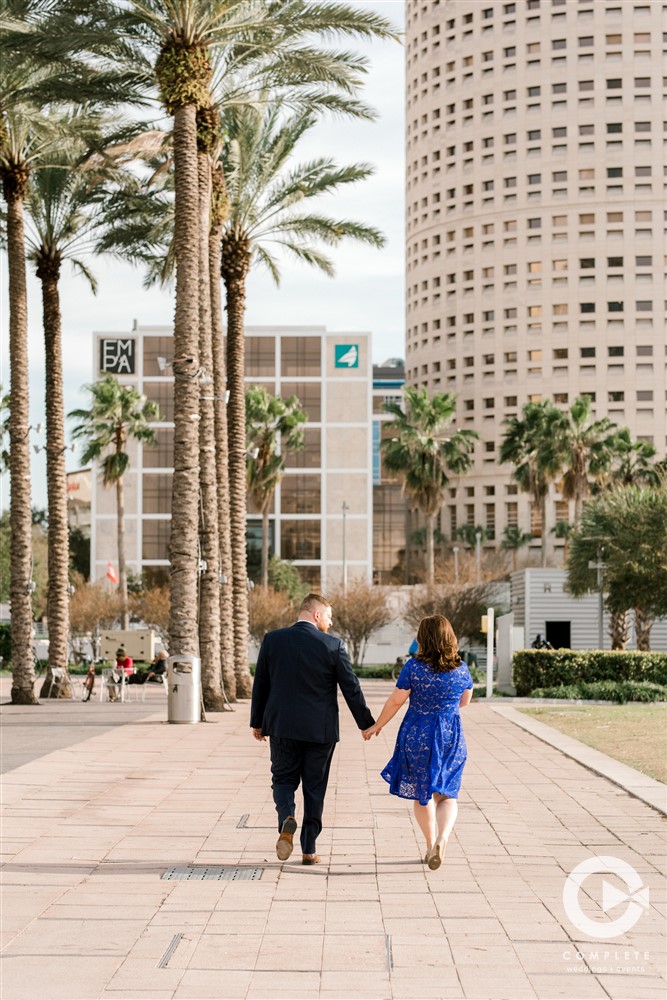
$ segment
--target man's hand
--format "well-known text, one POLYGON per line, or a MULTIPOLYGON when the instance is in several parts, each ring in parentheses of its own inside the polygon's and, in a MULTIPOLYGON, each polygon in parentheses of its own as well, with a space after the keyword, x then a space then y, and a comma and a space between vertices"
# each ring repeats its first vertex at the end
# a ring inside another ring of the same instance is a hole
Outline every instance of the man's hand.
POLYGON ((362 736, 365 741, 370 740, 373 735, 377 736, 381 731, 382 727, 378 727, 377 722, 375 724, 362 732, 362 736))
POLYGON ((252 731, 254 738, 259 741, 266 741, 266 736, 262 734, 261 728, 253 728, 252 731))

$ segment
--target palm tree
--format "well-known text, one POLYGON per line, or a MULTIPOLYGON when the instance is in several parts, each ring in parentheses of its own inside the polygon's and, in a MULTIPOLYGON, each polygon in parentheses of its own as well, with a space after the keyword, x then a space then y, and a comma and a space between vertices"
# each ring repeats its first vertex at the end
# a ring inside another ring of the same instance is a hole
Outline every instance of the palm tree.
POLYGON ((247 458, 247 480, 248 492, 262 517, 261 587, 268 588, 269 542, 269 511, 275 490, 283 476, 285 468, 284 454, 288 451, 297 450, 303 447, 303 426, 308 418, 296 397, 292 396, 285 400, 270 395, 265 387, 253 386, 246 391, 247 458))
MULTIPOLYGON (((171 549, 172 596, 171 645, 175 652, 196 652, 197 624, 190 613, 196 593, 196 497, 190 485, 197 472, 191 459, 196 453, 197 412, 199 408, 197 321, 199 311, 198 278, 202 268, 198 230, 201 226, 197 154, 198 116, 211 109, 216 70, 231 52, 237 68, 263 61, 263 79, 278 87, 295 84, 298 73, 303 92, 311 82, 331 84, 334 89, 354 91, 365 63, 348 54, 312 50, 308 58, 303 40, 319 36, 395 37, 386 19, 348 4, 314 4, 304 0, 292 0, 288 3, 257 4, 248 0, 184 0, 176 5, 170 0, 128 0, 127 9, 119 9, 115 27, 121 26, 121 35, 138 40, 138 56, 148 50, 154 57, 153 75, 164 107, 173 118, 174 189, 174 255, 176 266, 175 359, 172 366, 176 378, 174 476, 172 515, 177 542, 171 549)), ((361 105, 335 92, 322 100, 319 107, 357 114, 366 112, 361 105)), ((240 644, 247 640, 247 601, 240 644)), ((247 693, 250 687, 249 676, 243 681, 247 693)))
POLYGON ((315 117, 304 112, 282 117, 279 105, 260 110, 245 109, 223 115, 223 128, 227 136, 222 159, 230 205, 229 216, 223 231, 221 269, 226 291, 227 321, 227 373, 230 396, 228 412, 229 446, 230 517, 232 544, 234 610, 237 680, 244 693, 251 687, 247 668, 248 618, 246 548, 246 456, 244 316, 247 278, 253 260, 266 266, 276 283, 280 280, 278 265, 270 247, 273 243, 304 262, 332 275, 332 263, 317 247, 318 242, 333 245, 348 237, 379 247, 385 242, 377 230, 359 223, 308 213, 302 208, 304 202, 369 176, 371 170, 366 164, 340 168, 328 157, 290 168, 288 164, 300 139, 315 124, 315 117))
POLYGON ((108 376, 86 387, 91 395, 91 409, 79 409, 69 412, 69 418, 80 421, 72 431, 73 438, 84 442, 83 464, 101 460, 103 486, 116 486, 118 560, 119 564, 119 591, 122 603, 122 628, 127 630, 129 623, 125 542, 124 494, 124 476, 129 467, 130 460, 126 448, 128 441, 133 440, 146 444, 155 444, 156 434, 151 424, 160 418, 158 406, 130 387, 121 385, 113 375, 108 376))
POLYGON ((2 0, 0 11, 0 177, 7 206, 7 240, 9 285, 11 382, 10 461, 12 542, 11 557, 12 654, 13 670, 12 703, 35 704, 32 646, 30 489, 26 270, 23 207, 31 169, 55 151, 65 136, 56 112, 59 107, 80 105, 84 100, 90 108, 115 96, 130 99, 114 67, 100 64, 94 69, 78 34, 91 19, 83 4, 62 0, 56 5, 49 0, 2 0), (68 16, 75 9, 76 21, 68 16))
MULTIPOLYGON (((11 698, 13 704, 35 704, 32 641, 32 580, 29 395, 24 204, 30 172, 35 162, 53 148, 55 127, 43 110, 52 100, 60 82, 53 67, 40 65, 34 59, 3 47, 0 60, 0 177, 7 208, 6 225, 9 289, 10 414, 9 422, 10 516, 11 527, 10 586, 12 654, 13 676, 11 698)), ((29 14, 38 13, 41 5, 4 1, 1 12, 4 19, 15 18, 19 24, 29 14)))
POLYGON ((53 156, 53 166, 39 167, 33 172, 27 194, 26 205, 30 223, 27 237, 28 257, 35 265, 42 290, 45 355, 46 408, 49 580, 47 606, 49 626, 49 654, 47 675, 41 692, 53 689, 50 678, 52 668, 67 668, 69 641, 69 604, 68 581, 69 554, 65 454, 66 450, 63 395, 62 322, 59 295, 59 282, 62 264, 68 259, 85 278, 95 293, 96 281, 79 255, 90 249, 90 237, 99 220, 94 208, 102 175, 80 165, 85 148, 80 140, 72 140, 58 156, 53 156))
POLYGON ((523 547, 529 544, 532 539, 532 534, 522 531, 517 525, 509 525, 505 527, 501 548, 507 551, 511 551, 512 557, 512 569, 516 572, 518 551, 523 547))
POLYGON ((575 510, 575 523, 579 523, 584 502, 591 493, 591 483, 603 481, 611 468, 614 459, 624 445, 618 443, 619 427, 607 418, 592 420, 591 401, 588 394, 577 398, 567 411, 558 411, 558 418, 551 423, 549 436, 545 442, 544 461, 549 466, 559 464, 564 471, 561 489, 564 500, 574 500, 575 510))
POLYGON ((471 456, 478 434, 470 430, 447 431, 456 411, 456 397, 451 394, 435 394, 429 398, 427 391, 409 387, 404 390, 403 404, 387 403, 384 409, 395 417, 388 425, 392 436, 381 443, 384 464, 389 471, 397 473, 402 480, 403 488, 424 516, 426 522, 427 581, 431 586, 434 582, 434 535, 435 517, 442 507, 452 475, 463 475, 472 465, 471 456))
POLYGON ((612 641, 621 642, 623 626, 621 615, 633 608, 639 650, 650 649, 650 630, 654 618, 667 615, 667 566, 664 555, 667 550, 667 486, 663 483, 657 486, 616 486, 585 502, 581 520, 572 536, 568 565, 568 587, 575 597, 597 589, 596 572, 590 568, 590 562, 598 562, 598 552, 603 549, 604 577, 607 609, 615 616, 619 636, 612 641))
MULTIPOLYGON (((174 252, 176 263, 176 304, 174 326, 175 424, 174 468, 172 501, 171 600, 170 647, 174 653, 197 653, 197 621, 191 612, 197 596, 197 494, 190 486, 198 479, 199 349, 197 334, 199 317, 200 225, 197 149, 197 111, 209 108, 215 51, 242 47, 259 54, 271 52, 289 30, 291 39, 324 32, 373 36, 392 33, 385 19, 344 4, 310 4, 303 0, 293 0, 286 4, 259 5, 245 0, 182 0, 177 4, 169 0, 128 0, 127 9, 118 10, 120 25, 154 54, 154 76, 164 108, 173 119, 174 202, 174 252)), ((242 629, 247 648, 247 594, 242 629)))
POLYGON ((500 451, 500 463, 512 462, 515 467, 512 477, 522 491, 529 494, 534 505, 539 509, 541 518, 541 566, 547 566, 547 499, 551 485, 561 468, 560 462, 551 456, 549 449, 553 425, 560 417, 560 413, 549 400, 536 403, 530 402, 524 405, 521 418, 512 418, 505 421, 506 429, 500 451))
POLYGON ((650 442, 641 440, 633 440, 629 430, 622 427, 616 434, 616 439, 614 443, 615 457, 618 463, 611 471, 608 477, 608 482, 612 484, 629 485, 658 485, 660 481, 660 470, 655 460, 657 453, 656 449, 650 442))
POLYGON ((551 532, 555 537, 564 541, 563 552, 563 560, 565 564, 568 558, 569 550, 569 542, 574 526, 571 522, 565 521, 557 521, 557 523, 552 527, 551 532))

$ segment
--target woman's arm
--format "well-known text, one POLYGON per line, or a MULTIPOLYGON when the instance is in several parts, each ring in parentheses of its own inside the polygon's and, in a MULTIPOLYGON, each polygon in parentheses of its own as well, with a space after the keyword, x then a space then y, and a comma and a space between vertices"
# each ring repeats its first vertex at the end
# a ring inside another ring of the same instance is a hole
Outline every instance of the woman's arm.
POLYGON ((406 701, 410 694, 409 690, 395 688, 387 700, 378 719, 375 724, 362 733, 364 739, 369 740, 373 735, 377 736, 385 725, 393 718, 400 708, 406 701))
POLYGON ((470 702, 472 698, 472 688, 467 688, 462 694, 459 703, 460 708, 467 706, 470 702))

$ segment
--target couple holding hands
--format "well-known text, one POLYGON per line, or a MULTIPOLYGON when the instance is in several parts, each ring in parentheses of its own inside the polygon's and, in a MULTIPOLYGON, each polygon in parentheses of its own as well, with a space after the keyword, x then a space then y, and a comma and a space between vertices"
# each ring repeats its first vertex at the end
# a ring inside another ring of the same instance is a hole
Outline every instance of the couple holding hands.
POLYGON ((467 753, 458 710, 471 701, 473 681, 467 666, 459 657, 457 640, 449 620, 437 614, 422 619, 417 635, 418 651, 406 663, 376 722, 370 713, 342 640, 328 633, 332 623, 332 607, 323 596, 311 593, 302 602, 297 620, 292 626, 267 633, 259 651, 253 687, 250 724, 255 738, 262 741, 269 737, 273 796, 278 817, 277 857, 284 862, 291 856, 297 824, 295 817, 295 792, 301 782, 305 807, 300 836, 303 864, 312 865, 321 862, 316 849, 332 757, 339 737, 337 690, 338 686, 365 740, 378 735, 409 698, 409 707, 399 729, 393 756, 380 774, 388 782, 390 793, 414 801, 414 813, 425 839, 424 861, 432 871, 440 867, 457 814, 457 799, 467 753))

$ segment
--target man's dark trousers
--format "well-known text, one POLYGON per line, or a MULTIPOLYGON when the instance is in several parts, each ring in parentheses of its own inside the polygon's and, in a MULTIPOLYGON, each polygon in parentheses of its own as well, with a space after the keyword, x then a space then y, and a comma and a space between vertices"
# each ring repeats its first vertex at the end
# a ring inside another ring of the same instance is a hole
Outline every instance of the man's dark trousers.
POLYGON ((304 814, 300 835, 302 854, 315 854, 316 842, 322 828, 322 816, 331 763, 336 743, 317 743, 271 736, 270 743, 273 797, 278 815, 278 826, 279 832, 286 817, 295 815, 295 792, 301 781, 304 800, 304 814))

